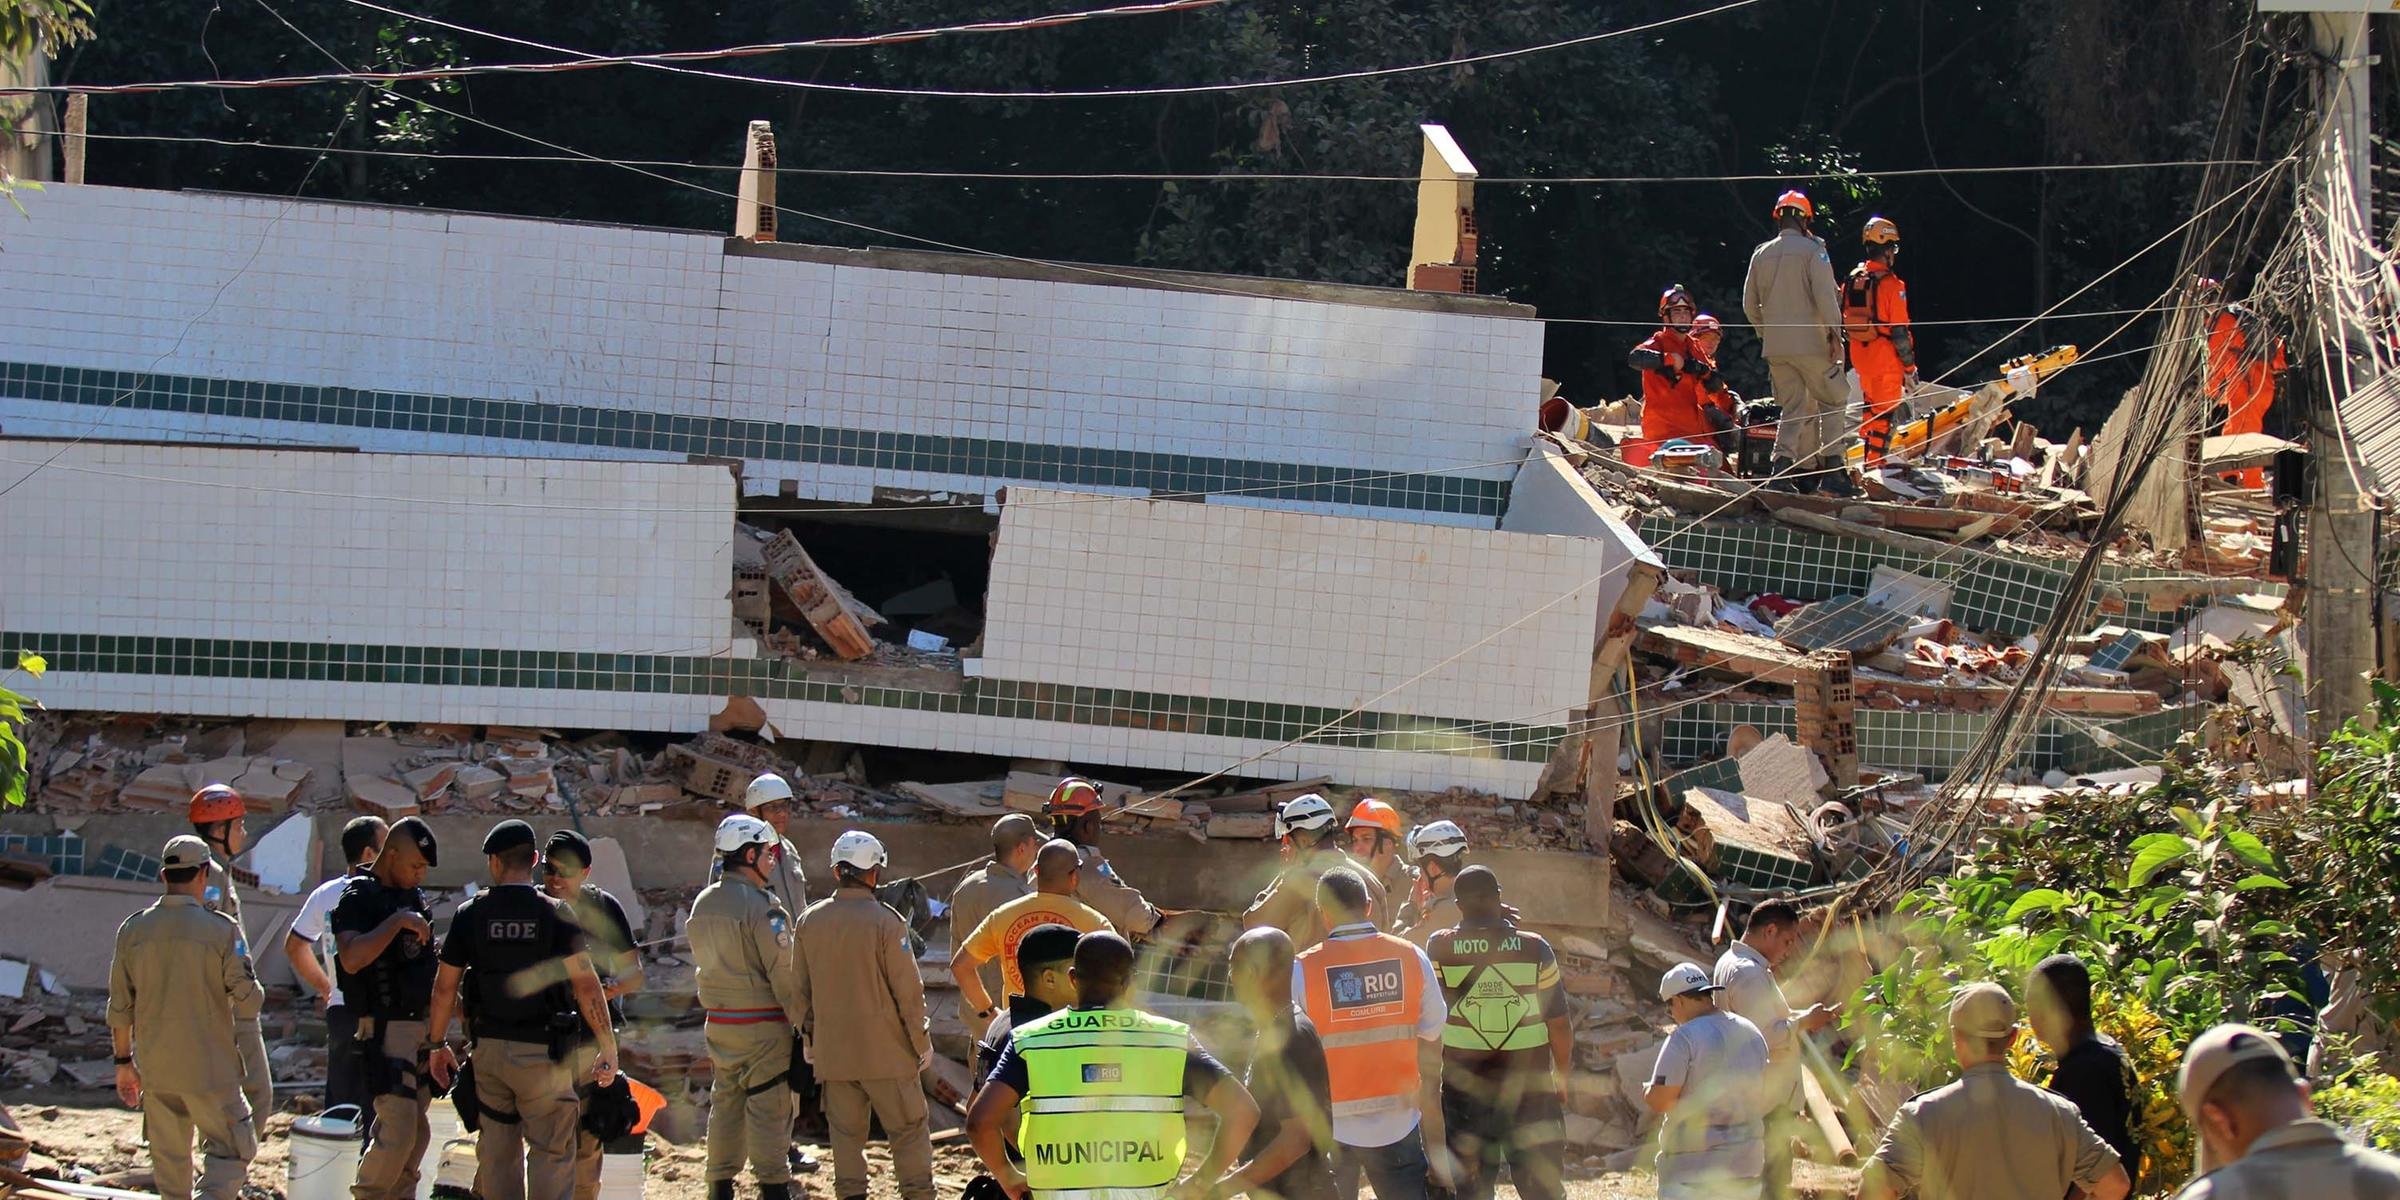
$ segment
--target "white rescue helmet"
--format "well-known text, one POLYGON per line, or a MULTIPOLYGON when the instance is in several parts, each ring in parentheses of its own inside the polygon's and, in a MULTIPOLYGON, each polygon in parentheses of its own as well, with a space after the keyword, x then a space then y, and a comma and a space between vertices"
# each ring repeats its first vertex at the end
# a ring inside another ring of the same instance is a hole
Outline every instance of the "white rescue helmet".
POLYGON ((772 828, 762 820, 744 813, 729 815, 722 819, 716 831, 715 844, 719 854, 730 854, 752 845, 774 845, 778 839, 772 828))
POLYGON ((1417 828, 1408 838, 1408 853, 1411 861, 1429 857, 1449 858, 1464 853, 1467 848, 1467 840, 1462 829, 1454 822, 1446 819, 1432 822, 1417 828))
POLYGON ((1303 831, 1320 831, 1332 827, 1338 818, 1334 809, 1324 797, 1315 793, 1309 793, 1295 798, 1284 805, 1278 819, 1286 834, 1303 831))
POLYGON ((780 801, 788 802, 794 800, 794 793, 789 782, 779 774, 768 772, 759 774, 747 787, 742 800, 744 811, 753 812, 767 804, 780 801))
POLYGON ((843 833, 834 841, 831 853, 832 864, 837 868, 846 866, 861 872, 878 869, 887 864, 888 856, 884 846, 874 835, 861 830, 851 830, 843 833))

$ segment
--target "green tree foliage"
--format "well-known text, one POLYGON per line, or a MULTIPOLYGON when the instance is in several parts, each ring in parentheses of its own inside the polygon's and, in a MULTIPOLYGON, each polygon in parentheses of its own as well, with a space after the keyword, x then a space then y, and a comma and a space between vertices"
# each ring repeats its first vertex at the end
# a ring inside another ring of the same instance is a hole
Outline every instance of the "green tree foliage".
MULTIPOLYGON (((1905 928, 1878 953, 1878 968, 1852 999, 1859 1054, 1885 1076, 1922 1088, 1952 1071, 1944 1022, 1947 999, 1961 983, 1993 978, 2019 994, 2032 965, 2052 953, 2075 953, 2095 971, 2098 1025, 2128 1046, 2140 1075, 2151 1160, 2164 1168, 2145 1177, 2146 1191, 2178 1184, 2189 1161, 2188 1132, 2175 1117, 2173 1068, 2193 1036, 2222 1021, 2244 1020, 2282 1031, 2307 1028, 2306 969, 2319 958, 2364 963, 2369 1005, 2388 1021, 2400 1013, 2400 985, 2385 971, 2400 861, 2391 839, 2400 769, 2400 686, 2378 681, 2373 725, 2351 724, 2330 739, 2318 763, 2314 803, 2250 808, 2237 797, 2235 782, 2186 745, 2166 763, 2162 783, 2132 795, 2077 794, 2054 799, 2030 825, 1997 830, 1954 876, 1930 882, 1902 902, 1905 928)), ((2347 1099, 2363 1122, 2390 1121, 2393 1113, 2369 1066, 2352 1074, 2347 1099)))

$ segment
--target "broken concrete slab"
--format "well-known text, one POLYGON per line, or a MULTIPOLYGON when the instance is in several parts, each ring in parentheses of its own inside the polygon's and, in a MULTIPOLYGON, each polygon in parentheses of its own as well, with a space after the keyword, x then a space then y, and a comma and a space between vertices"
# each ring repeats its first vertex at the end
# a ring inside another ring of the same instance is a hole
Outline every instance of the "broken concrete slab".
POLYGON ((1859 655, 1872 654, 1890 645, 1916 621, 1915 616, 1873 604, 1856 595, 1840 595, 1797 609, 1776 623, 1777 638, 1787 645, 1808 651, 1843 650, 1859 655))
POLYGON ((900 794, 953 816, 972 818, 996 817, 1009 811, 1005 801, 1007 784, 1005 779, 945 784, 899 783, 893 789, 900 794))
POLYGON ((1879 563, 1873 569, 1865 600, 1869 603, 1904 613, 1937 618, 1947 616, 1953 593, 1952 585, 1879 563))
POLYGON ((1212 811, 1206 828, 1207 836, 1213 839, 1263 839, 1273 836, 1275 817, 1266 813, 1237 813, 1212 811))
POLYGON ((316 882, 319 847, 312 818, 307 814, 297 814, 286 819, 256 841, 247 853, 248 866, 258 875, 261 888, 281 894, 303 894, 316 882))
POLYGON ((590 882, 615 896, 625 911, 631 926, 638 931, 647 927, 648 911, 633 883, 629 862, 621 841, 612 837, 600 837, 590 841, 592 856, 590 882))
POLYGON ((421 807, 416 793, 394 780, 373 776, 346 777, 345 784, 353 807, 361 813, 379 817, 388 822, 419 814, 421 807))
POLYGON ((1785 734, 1777 733, 1760 742, 1737 760, 1743 794, 1774 802, 1789 803, 1806 811, 1814 807, 1822 791, 1831 784, 1830 777, 1814 753, 1794 743, 1785 734))

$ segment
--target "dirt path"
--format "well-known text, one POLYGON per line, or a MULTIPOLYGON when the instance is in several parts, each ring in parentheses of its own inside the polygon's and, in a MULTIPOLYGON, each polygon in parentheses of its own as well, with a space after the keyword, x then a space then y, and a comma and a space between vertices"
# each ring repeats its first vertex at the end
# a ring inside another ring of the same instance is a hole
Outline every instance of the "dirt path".
MULTIPOLYGON (((33 1145, 36 1163, 100 1174, 148 1168, 138 1113, 124 1109, 104 1092, 80 1090, 39 1089, 10 1093, 5 1101, 33 1145)), ((644 1200, 705 1200, 702 1147, 653 1141, 644 1200)), ((290 1114, 270 1117, 251 1175, 253 1200, 281 1200, 288 1167, 290 1114)), ((1568 1200, 1654 1200, 1655 1182, 1648 1174, 1630 1173, 1568 1180, 1568 1200)), ((936 1146, 936 1187, 943 1200, 953 1199, 976 1172, 973 1154, 960 1142, 936 1146)), ((1803 1195, 1844 1196, 1854 1185, 1855 1172, 1827 1170, 1802 1163, 1799 1190, 1803 1195)), ((803 1143, 816 1162, 814 1171, 801 1177, 802 1191, 814 1200, 832 1200, 830 1149, 803 1143)), ((899 1200, 883 1145, 870 1145, 870 1200, 899 1200)), ((1499 1200, 1517 1200, 1513 1186, 1498 1189, 1499 1200)), ((746 1186, 740 1191, 745 1200, 756 1194, 746 1186)))

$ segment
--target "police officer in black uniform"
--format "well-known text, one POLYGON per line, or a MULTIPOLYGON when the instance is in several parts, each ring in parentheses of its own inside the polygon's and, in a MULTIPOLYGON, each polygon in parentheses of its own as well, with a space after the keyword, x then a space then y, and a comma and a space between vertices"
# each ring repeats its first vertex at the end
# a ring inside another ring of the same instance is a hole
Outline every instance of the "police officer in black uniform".
POLYGON ((445 1040, 461 990, 471 1050, 472 1104, 479 1110, 476 1195, 483 1200, 571 1200, 580 1110, 570 1058, 588 1037, 599 1045, 593 1075, 603 1085, 614 1078, 617 1049, 602 987, 582 944, 582 933, 564 906, 533 885, 536 833, 522 820, 496 824, 482 843, 493 885, 461 906, 443 943, 428 1023, 435 1042, 428 1064, 436 1083, 447 1086, 458 1067, 455 1053, 445 1040))
POLYGON ((337 944, 336 973, 346 1001, 357 1013, 364 1090, 372 1099, 368 1138, 353 1184, 353 1200, 415 1200, 420 1165, 431 1135, 425 1111, 430 1100, 425 1071, 428 1042, 426 1019, 436 971, 435 947, 427 904, 419 888, 428 869, 438 862, 434 833, 422 819, 411 817, 394 823, 370 874, 352 880, 341 894, 328 922, 337 944))

